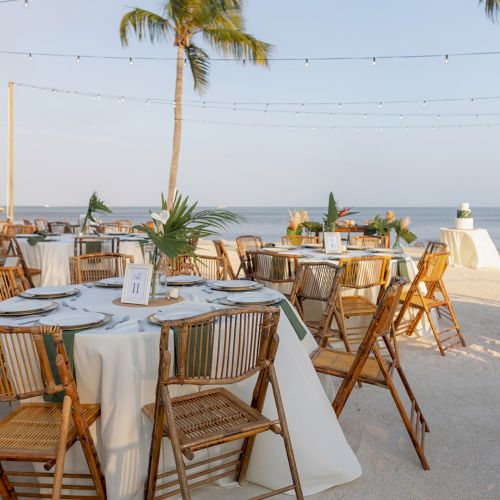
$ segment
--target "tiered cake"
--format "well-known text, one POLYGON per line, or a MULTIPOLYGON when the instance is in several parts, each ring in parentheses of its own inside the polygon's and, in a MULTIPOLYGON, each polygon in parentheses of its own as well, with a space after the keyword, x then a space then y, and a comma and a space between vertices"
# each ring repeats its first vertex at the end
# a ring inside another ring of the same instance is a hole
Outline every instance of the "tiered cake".
POLYGON ((457 211, 457 215, 455 223, 455 229, 468 230, 473 229, 473 222, 472 213, 469 206, 469 203, 461 203, 457 211))

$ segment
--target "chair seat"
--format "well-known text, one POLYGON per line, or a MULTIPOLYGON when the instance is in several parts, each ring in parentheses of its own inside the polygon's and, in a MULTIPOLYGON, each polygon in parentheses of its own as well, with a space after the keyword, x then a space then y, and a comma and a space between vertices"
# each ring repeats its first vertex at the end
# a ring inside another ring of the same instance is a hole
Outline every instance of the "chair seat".
POLYGON ((364 316, 368 315, 372 316, 376 310, 376 305, 364 297, 360 296, 344 296, 340 299, 342 300, 342 305, 345 317, 358 316, 364 316))
POLYGON ((37 275, 41 274, 41 270, 40 269, 32 268, 28 268, 28 274, 31 276, 37 275))
MULTIPOLYGON (((269 420, 260 413, 223 388, 217 388, 171 399, 178 431, 180 445, 183 450, 188 448, 193 451, 217 444, 231 441, 243 437, 241 433, 247 431, 251 434, 263 432, 278 424, 278 421, 269 420)), ((154 403, 145 406, 143 410, 150 418, 154 419, 154 403)), ((164 424, 164 434, 168 435, 166 418, 164 424)))
MULTIPOLYGON (((311 359, 317 372, 339 377, 344 378, 353 364, 356 354, 327 348, 317 348, 311 355, 311 359)), ((359 381, 378 385, 386 385, 384 376, 375 358, 369 357, 366 362, 359 377, 359 381)), ((390 369, 389 364, 386 368, 390 369)))
MULTIPOLYGON (((21 405, 0 422, 0 460, 8 460, 12 459, 32 461, 34 457, 41 461, 48 461, 56 458, 59 437, 62 418, 62 404, 48 403, 27 403, 21 405)), ((90 426, 100 414, 100 405, 81 405, 84 418, 90 426)), ((70 419, 67 443, 69 448, 77 439, 77 432, 72 418, 70 419)))
MULTIPOLYGON (((433 299, 424 297, 423 301, 429 310, 430 309, 444 305, 446 302, 442 300, 433 299)), ((413 295, 410 300, 410 305, 419 309, 423 309, 423 305, 421 297, 417 295, 413 295)), ((408 296, 408 292, 402 292, 400 300, 400 304, 404 303, 408 296)))

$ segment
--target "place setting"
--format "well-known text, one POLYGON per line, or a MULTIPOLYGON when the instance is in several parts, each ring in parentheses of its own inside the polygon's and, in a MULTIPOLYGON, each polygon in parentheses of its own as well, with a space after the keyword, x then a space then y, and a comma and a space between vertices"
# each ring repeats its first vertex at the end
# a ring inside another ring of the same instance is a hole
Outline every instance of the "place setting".
POLYGON ((80 293, 79 287, 72 285, 69 286, 40 287, 28 289, 21 293, 20 296, 25 298, 32 299, 52 299, 69 297, 74 296, 78 296, 80 293))

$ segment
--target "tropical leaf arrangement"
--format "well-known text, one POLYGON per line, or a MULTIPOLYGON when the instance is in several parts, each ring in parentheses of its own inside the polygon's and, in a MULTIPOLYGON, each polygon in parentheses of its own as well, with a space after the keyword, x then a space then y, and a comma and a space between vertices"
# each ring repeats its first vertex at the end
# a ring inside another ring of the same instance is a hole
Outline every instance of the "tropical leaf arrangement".
POLYGON ((409 244, 417 240, 417 235, 409 230, 409 227, 411 223, 411 219, 408 217, 397 219, 393 210, 388 210, 385 217, 377 215, 368 224, 364 234, 376 236, 386 236, 390 234, 393 229, 396 234, 396 238, 394 246, 398 246, 401 239, 402 240, 409 244))
POLYGON ((310 236, 313 234, 317 236, 323 231, 323 225, 319 222, 311 221, 307 221, 302 223, 302 227, 306 230, 308 236, 310 236))
POLYGON ((82 225, 82 232, 84 233, 88 232, 90 224, 97 224, 96 214, 111 214, 112 210, 99 198, 98 193, 94 191, 91 196, 89 200, 87 211, 82 225))
POLYGON ((323 220, 324 230, 328 232, 334 232, 336 223, 337 223, 338 219, 351 215, 358 213, 353 211, 351 207, 347 208, 339 208, 332 192, 330 192, 329 197, 327 213, 324 216, 323 220))
POLYGON ((289 224, 287 228, 287 236, 294 235, 301 235, 303 230, 304 224, 308 222, 308 215, 307 211, 289 210, 289 224))
POLYGON ((472 218, 472 212, 469 208, 469 210, 459 210, 461 209, 457 210, 457 218, 465 219, 470 218, 472 218))

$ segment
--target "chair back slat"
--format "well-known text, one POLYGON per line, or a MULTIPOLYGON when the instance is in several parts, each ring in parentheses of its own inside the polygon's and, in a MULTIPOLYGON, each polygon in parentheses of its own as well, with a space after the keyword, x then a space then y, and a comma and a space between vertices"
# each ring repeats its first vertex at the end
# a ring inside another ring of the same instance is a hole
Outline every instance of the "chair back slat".
POLYGON ((439 242, 433 241, 429 241, 426 246, 423 253, 418 262, 417 267, 419 270, 425 262, 427 256, 431 254, 447 252, 448 251, 448 247, 446 243, 439 242))
POLYGON ((448 264, 448 252, 441 253, 433 253, 426 256, 418 274, 419 281, 428 285, 433 284, 441 280, 448 264))
POLYGON ((38 231, 48 231, 49 229, 48 223, 47 219, 42 218, 38 218, 33 221, 35 226, 38 231))
POLYGON ((339 274, 338 271, 339 267, 332 263, 326 263, 312 262, 301 264, 295 278, 294 288, 292 291, 292 300, 295 295, 302 300, 314 300, 327 302, 332 293, 332 287, 340 288, 342 281, 338 279, 339 274))
POLYGON ((378 236, 358 235, 354 235, 350 237, 349 244, 353 246, 359 247, 372 248, 386 248, 389 246, 388 242, 388 238, 385 236, 378 236))
POLYGON ((159 271, 164 272, 167 276, 184 275, 200 276, 209 280, 223 280, 227 279, 228 273, 226 259, 214 256, 198 255, 182 255, 173 259, 169 258, 165 255, 162 255, 158 268, 159 271))
POLYGON ((291 235, 282 236, 281 240, 283 245, 291 245, 298 246, 308 244, 320 244, 321 241, 319 236, 313 236, 291 235))
POLYGON ((31 287, 23 272, 22 268, 16 267, 0 267, 0 300, 3 300, 17 296, 24 291, 31 287))
POLYGON ((247 278, 252 278, 252 273, 251 264, 249 261, 249 257, 248 252, 260 250, 263 246, 262 239, 258 236, 246 235, 236 237, 237 251, 238 255, 240 259, 241 266, 247 278))
POLYGON ((58 234, 67 234, 72 232, 71 226, 68 222, 62 221, 57 221, 53 222, 48 222, 48 228, 51 233, 58 234))
POLYGON ((30 288, 34 287, 34 284, 30 275, 29 269, 27 265, 23 254, 18 241, 14 236, 10 236, 0 235, 0 257, 4 258, 7 257, 17 257, 19 261, 18 264, 22 270, 23 275, 28 284, 30 288))
POLYGON ((226 264, 226 268, 230 279, 236 279, 237 277, 232 265, 226 246, 222 240, 214 240, 213 243, 218 257, 225 260, 226 264))
POLYGON ((127 263, 134 263, 133 256, 121 254, 102 253, 82 255, 75 257, 70 257, 70 275, 72 284, 78 284, 98 281, 107 278, 120 277, 124 275, 127 263))
POLYGON ((168 383, 208 385, 212 384, 229 384, 248 378, 263 368, 268 360, 271 341, 276 332, 279 316, 279 309, 270 307, 251 307, 237 310, 231 309, 221 310, 181 320, 163 322, 161 350, 168 346, 168 336, 170 329, 174 329, 175 359, 174 373, 168 383))
POLYGON ((343 286, 348 288, 361 289, 379 286, 384 286, 387 284, 390 262, 390 257, 382 256, 374 256, 372 257, 357 257, 341 259, 339 265, 345 265, 345 273, 343 286))
POLYGON ((290 283, 295 280, 295 276, 299 266, 297 255, 290 255, 281 253, 279 254, 263 251, 247 251, 248 263, 253 279, 274 283, 290 283))
POLYGON ((74 241, 74 256, 99 253, 120 253, 120 239, 117 237, 77 237, 74 241))

